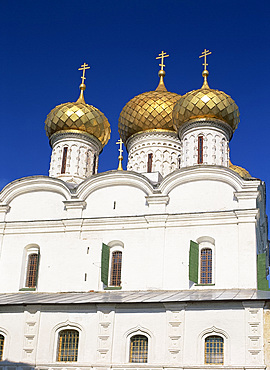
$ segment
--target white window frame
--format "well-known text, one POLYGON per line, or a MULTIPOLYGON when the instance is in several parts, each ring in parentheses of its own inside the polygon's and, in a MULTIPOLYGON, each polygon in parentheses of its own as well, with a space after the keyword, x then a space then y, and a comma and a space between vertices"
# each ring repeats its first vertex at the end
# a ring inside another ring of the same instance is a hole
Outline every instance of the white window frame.
POLYGON ((61 323, 59 324, 55 327, 54 328, 52 332, 51 343, 50 348, 52 349, 51 353, 52 357, 52 362, 58 364, 78 364, 78 363, 83 361, 83 350, 81 354, 81 348, 84 348, 85 344, 84 332, 83 332, 82 328, 79 324, 71 322, 68 319, 65 323, 61 323), (64 330, 75 330, 79 332, 79 339, 78 354, 77 361, 70 361, 66 362, 62 361, 57 361, 58 353, 59 333, 64 330))
POLYGON ((205 330, 199 335, 198 340, 198 365, 211 366, 221 367, 223 366, 230 365, 230 339, 227 333, 222 329, 221 329, 214 326, 205 330), (221 365, 209 364, 205 364, 205 341, 208 336, 218 336, 222 338, 223 340, 224 347, 223 348, 224 354, 223 359, 224 357, 224 363, 221 365))
POLYGON ((39 276, 40 254, 40 247, 36 244, 29 244, 31 245, 27 245, 24 249, 22 265, 22 270, 19 289, 34 289, 26 287, 27 272, 28 266, 28 261, 29 255, 34 254, 38 254, 38 259, 39 257, 38 264, 38 273, 35 290, 36 292, 38 288, 39 276))
POLYGON ((130 330, 125 334, 125 341, 126 345, 125 354, 125 362, 128 364, 136 366, 141 365, 148 366, 146 365, 152 363, 153 359, 152 356, 153 340, 153 336, 148 329, 144 328, 140 326, 137 326, 137 327, 130 330), (129 361, 130 357, 130 348, 131 338, 137 335, 142 335, 148 338, 148 347, 147 362, 145 363, 134 363, 129 361))

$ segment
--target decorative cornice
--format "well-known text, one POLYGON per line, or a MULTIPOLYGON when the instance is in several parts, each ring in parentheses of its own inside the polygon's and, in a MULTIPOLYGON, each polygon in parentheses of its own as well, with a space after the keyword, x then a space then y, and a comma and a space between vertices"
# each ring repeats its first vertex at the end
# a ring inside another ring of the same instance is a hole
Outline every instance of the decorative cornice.
POLYGON ((214 127, 220 129, 224 132, 224 130, 230 141, 233 135, 233 131, 231 127, 225 122, 214 118, 213 119, 205 118, 201 118, 199 119, 194 119, 187 122, 181 126, 179 128, 178 132, 180 139, 189 129, 196 128, 212 128, 214 127))
POLYGON ((5 234, 10 235, 18 232, 22 234, 52 232, 64 232, 67 228, 71 231, 80 229, 85 232, 91 231, 104 230, 104 225, 106 225, 106 230, 122 230, 125 228, 136 230, 148 229, 150 224, 163 224, 164 227, 184 227, 188 224, 189 226, 216 225, 221 225, 236 224, 240 222, 256 222, 256 210, 244 209, 246 210, 233 210, 210 212, 201 212, 183 213, 169 214, 164 212, 144 214, 135 216, 109 216, 105 217, 73 218, 49 220, 39 220, 35 221, 31 220, 19 221, 6 221, 0 222, 5 228, 5 234))
POLYGON ((131 147, 135 145, 139 142, 141 143, 144 140, 150 140, 148 139, 155 140, 163 140, 161 139, 169 140, 173 142, 178 145, 180 145, 180 142, 177 133, 172 131, 162 130, 149 130, 147 131, 142 131, 137 133, 133 135, 128 139, 126 143, 127 150, 128 152, 131 148, 131 147))
POLYGON ((85 132, 83 132, 75 130, 71 130, 69 131, 59 131, 53 134, 50 139, 50 144, 52 148, 56 143, 57 143, 62 140, 69 139, 77 139, 81 140, 86 141, 90 144, 94 145, 96 147, 95 149, 100 153, 102 149, 102 145, 100 141, 94 136, 85 132))

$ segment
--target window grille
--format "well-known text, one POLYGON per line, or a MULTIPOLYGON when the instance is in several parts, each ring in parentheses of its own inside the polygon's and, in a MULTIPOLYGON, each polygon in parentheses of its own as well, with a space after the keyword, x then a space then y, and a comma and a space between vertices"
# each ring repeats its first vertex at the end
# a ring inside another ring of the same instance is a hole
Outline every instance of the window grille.
POLYGON ((112 253, 111 264, 111 278, 110 285, 113 286, 121 286, 121 275, 122 257, 122 253, 121 251, 117 251, 112 253))
POLYGON ((4 359, 3 358, 4 345, 4 341, 5 339, 3 335, 0 335, 0 360, 4 359))
POLYGON ((146 336, 140 335, 136 335, 130 338, 130 358, 129 362, 138 363, 147 363, 148 351, 148 339, 146 336))
POLYGON ((38 255, 37 253, 33 253, 28 256, 27 272, 26 281, 26 287, 33 288, 35 288, 37 284, 37 280, 38 264, 38 255))
POLYGON ((223 364, 224 362, 224 341, 222 337, 216 336, 210 336, 205 339, 205 364, 223 364))
POLYGON ((77 361, 78 355, 78 351, 79 335, 78 331, 74 330, 63 330, 59 333, 58 346, 57 361, 77 361))
POLYGON ((148 155, 147 171, 148 173, 152 172, 152 165, 153 159, 153 155, 154 154, 150 153, 148 155))
POLYGON ((203 162, 203 136, 198 136, 198 164, 202 164, 203 162))
POLYGON ((203 284, 211 284, 212 282, 212 250, 209 248, 205 248, 201 250, 201 255, 200 278, 200 283, 203 284))
POLYGON ((67 154, 68 147, 64 147, 63 150, 63 156, 62 161, 61 174, 64 174, 66 172, 66 168, 67 154))

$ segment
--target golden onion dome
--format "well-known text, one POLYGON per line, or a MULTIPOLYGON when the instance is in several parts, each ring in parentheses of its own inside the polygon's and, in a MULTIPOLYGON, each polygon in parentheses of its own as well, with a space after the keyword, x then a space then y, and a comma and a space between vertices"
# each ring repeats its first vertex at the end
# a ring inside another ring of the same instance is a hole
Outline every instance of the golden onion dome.
POLYGON ((124 143, 133 134, 149 130, 163 130, 176 132, 173 127, 172 116, 173 107, 179 99, 180 95, 170 92, 168 92, 165 86, 163 78, 165 75, 165 70, 160 70, 159 73, 160 80, 158 86, 155 91, 151 91, 140 94, 131 99, 123 108, 120 114, 118 127, 120 136, 124 143))
POLYGON ((229 163, 229 168, 240 175, 243 179, 247 179, 252 178, 252 177, 249 172, 245 169, 239 166, 233 165, 230 160, 229 163))
MULTIPOLYGON (((93 106, 85 103, 83 92, 86 87, 84 83, 81 83, 80 88, 80 96, 76 102, 69 102, 55 106, 48 115, 45 122, 45 127, 46 133, 50 140, 52 135, 58 132, 75 132, 93 135, 95 137, 101 142, 102 146, 105 146, 109 140, 111 131, 109 122, 105 116, 100 110, 93 106)), ((83 75, 83 79, 85 79, 84 74, 83 75)))
POLYGON ((238 125, 239 121, 239 110, 233 99, 228 95, 222 91, 212 89, 208 86, 207 77, 209 73, 206 69, 203 72, 204 82, 201 88, 187 93, 181 97, 175 105, 173 112, 173 125, 176 130, 186 122, 193 119, 204 118, 215 118, 224 121, 231 127, 234 132, 238 125))

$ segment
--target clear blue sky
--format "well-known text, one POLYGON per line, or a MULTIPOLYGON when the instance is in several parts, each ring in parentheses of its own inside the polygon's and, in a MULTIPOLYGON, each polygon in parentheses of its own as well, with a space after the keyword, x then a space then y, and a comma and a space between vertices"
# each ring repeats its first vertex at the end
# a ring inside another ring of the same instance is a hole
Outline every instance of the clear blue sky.
MULTIPOLYGON (((158 62, 155 58, 163 49, 171 56, 166 59, 166 73, 165 82, 168 90, 182 94, 202 86, 202 61, 198 57, 205 47, 213 52, 209 59, 209 86, 224 91, 233 97, 240 109, 240 124, 231 142, 231 158, 233 163, 244 167, 254 176, 266 181, 270 195, 269 133, 270 33, 270 1, 230 0, 186 1, 180 0, 101 0, 97 1, 85 0, 1 0, 0 4, 1 24, 0 35, 0 106, 1 134, 0 157, 0 188, 13 179, 36 174, 48 174, 50 155, 51 150, 44 129, 44 122, 49 111, 57 104, 77 100, 81 74, 77 69, 84 61, 92 67, 87 73, 85 98, 88 103, 98 107, 107 117, 112 127, 112 135, 100 158, 99 172, 117 168, 118 117, 124 105, 133 97, 139 93, 155 89, 158 82, 158 62)), ((270 214, 270 205, 268 201, 268 214, 270 214)))

